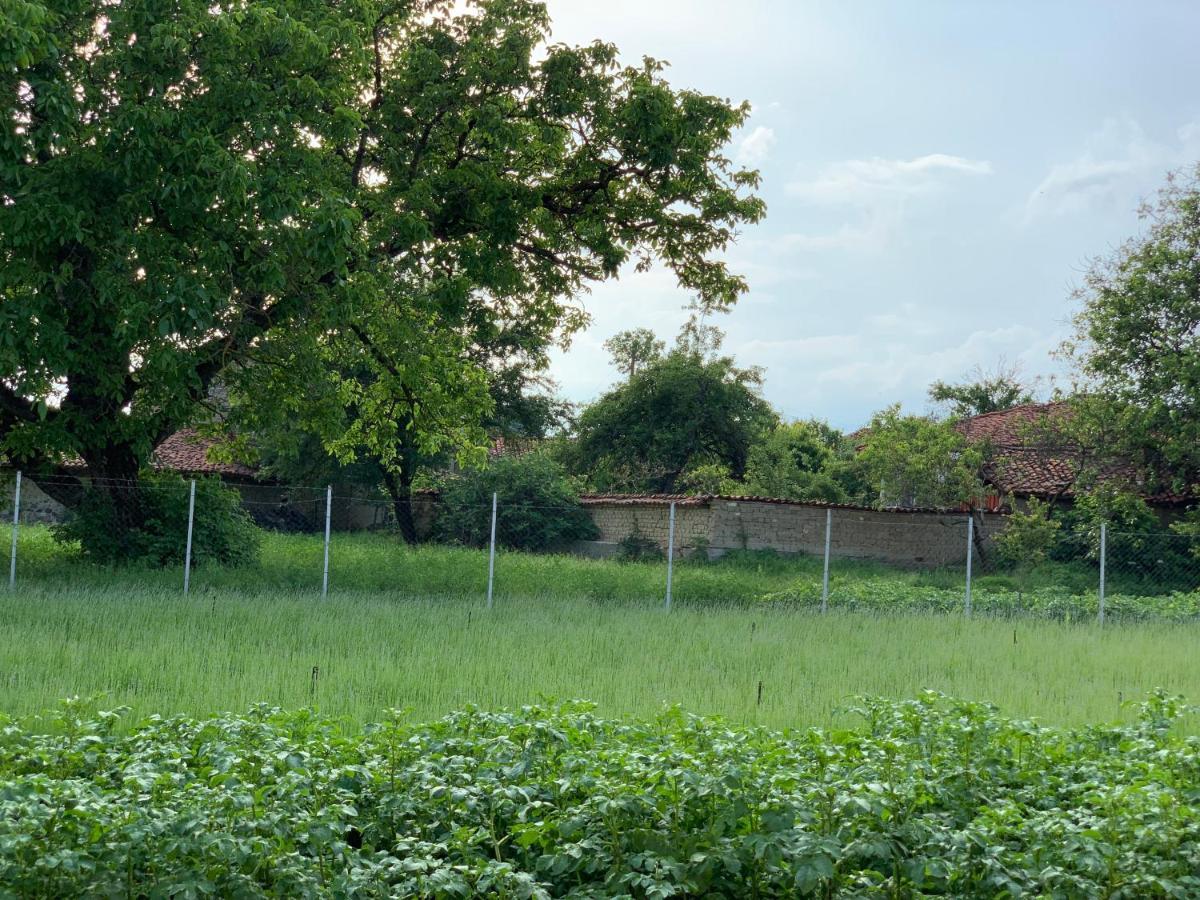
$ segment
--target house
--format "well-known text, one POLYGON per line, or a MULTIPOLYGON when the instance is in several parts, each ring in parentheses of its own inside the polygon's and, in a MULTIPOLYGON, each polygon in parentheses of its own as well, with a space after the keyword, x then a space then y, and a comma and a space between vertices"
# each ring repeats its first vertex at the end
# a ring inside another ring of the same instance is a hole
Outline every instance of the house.
MULTIPOLYGON (((1072 414, 1071 403, 1064 401, 1031 403, 958 420, 954 427, 970 442, 984 444, 988 452, 982 476, 984 482, 995 495, 1019 502, 1033 498, 1055 503, 1070 503, 1074 499, 1081 474, 1096 463, 1085 450, 1067 439, 1055 426, 1072 414)), ((1194 498, 1176 494, 1148 494, 1139 490, 1142 480, 1133 464, 1110 461, 1104 464, 1099 474, 1102 478, 1116 480, 1140 493, 1149 504, 1165 511, 1187 506, 1194 498)))

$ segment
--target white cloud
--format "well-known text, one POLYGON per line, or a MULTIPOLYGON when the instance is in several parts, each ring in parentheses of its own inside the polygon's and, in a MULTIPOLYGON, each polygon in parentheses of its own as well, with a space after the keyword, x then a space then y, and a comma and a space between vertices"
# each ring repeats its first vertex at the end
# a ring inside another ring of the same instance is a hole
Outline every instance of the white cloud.
POLYGON ((942 153, 934 153, 910 159, 887 159, 879 157, 838 161, 827 166, 811 179, 791 182, 786 188, 788 194, 818 206, 851 209, 856 219, 828 233, 791 233, 780 241, 783 249, 808 251, 846 250, 877 251, 889 244, 904 222, 907 206, 914 197, 932 193, 942 188, 949 180, 964 177, 992 174, 991 162, 942 153))
POLYGON ((828 166, 813 180, 792 182, 787 187, 787 193, 810 201, 831 204, 850 204, 861 205, 889 195, 907 195, 929 191, 939 186, 943 176, 949 174, 985 175, 993 172, 990 162, 941 153, 934 153, 907 160, 875 158, 839 161, 828 166))
POLYGON ((765 126, 758 126, 744 138, 740 142, 736 156, 737 160, 740 164, 753 166, 763 163, 769 156, 776 143, 776 136, 773 129, 765 126))
POLYGON ((1200 122, 1190 122, 1178 129, 1174 141, 1160 142, 1150 138, 1136 120, 1126 116, 1107 119, 1100 129, 1086 139, 1083 151, 1074 159, 1054 165, 1046 176, 1033 190, 1026 201, 1025 218, 1027 222, 1039 217, 1078 214, 1102 208, 1130 209, 1160 184, 1166 172, 1194 160, 1200 153, 1200 122))

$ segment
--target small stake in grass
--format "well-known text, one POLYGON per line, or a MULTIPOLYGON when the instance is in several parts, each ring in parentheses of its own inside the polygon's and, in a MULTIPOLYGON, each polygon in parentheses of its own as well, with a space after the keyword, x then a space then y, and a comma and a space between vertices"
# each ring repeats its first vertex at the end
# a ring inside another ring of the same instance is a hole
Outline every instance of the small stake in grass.
POLYGON ((757 689, 757 706, 761 706, 762 702, 763 690, 763 682, 759 679, 757 689))
POLYGON ((314 698, 320 673, 319 666, 313 666, 311 671, 310 688, 310 700, 314 698))

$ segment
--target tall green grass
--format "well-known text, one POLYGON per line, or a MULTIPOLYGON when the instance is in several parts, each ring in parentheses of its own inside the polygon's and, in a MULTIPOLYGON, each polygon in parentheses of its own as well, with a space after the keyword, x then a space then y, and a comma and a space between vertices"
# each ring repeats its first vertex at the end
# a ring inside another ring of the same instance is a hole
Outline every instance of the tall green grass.
MULTIPOLYGON (((379 592, 395 597, 478 597, 486 594, 487 554, 482 550, 432 545, 407 546, 393 534, 360 532, 332 536, 330 585, 333 592, 379 592)), ((638 600, 663 599, 667 569, 664 562, 620 562, 565 555, 539 555, 500 551, 496 568, 497 596, 527 597, 547 594, 597 600, 638 600)), ((821 580, 821 559, 742 550, 712 562, 685 561, 675 567, 673 598, 684 603, 750 603, 770 594, 821 580)), ((259 562, 243 567, 197 566, 191 576, 195 589, 256 593, 317 593, 321 587, 324 547, 320 536, 265 534, 259 562)), ((111 568, 85 563, 74 549, 55 543, 47 527, 23 527, 19 534, 18 581, 21 585, 122 586, 182 590, 182 568, 150 569, 127 566, 111 568)), ((919 589, 964 590, 964 571, 953 568, 930 571, 899 569, 864 560, 833 559, 833 584, 868 582, 919 589)), ((1055 565, 1023 581, 1065 588, 1074 594, 1096 593, 1096 576, 1083 567, 1055 565)), ((978 573, 974 583, 979 590, 1019 590, 1022 586, 1011 575, 978 573)), ((0 526, 0 554, 8 550, 9 529, 0 526)), ((1118 593, 1123 585, 1110 581, 1110 593, 1118 593)))
POLYGON ((341 592, 323 601, 310 590, 288 594, 258 587, 245 593, 202 587, 186 600, 177 590, 110 583, 80 589, 69 585, 28 587, 0 597, 0 710, 13 716, 37 713, 67 696, 105 694, 104 705, 130 705, 136 714, 237 712, 260 700, 288 708, 313 705, 323 713, 357 722, 378 720, 385 708, 407 708, 424 720, 471 703, 490 708, 526 704, 541 697, 590 698, 609 716, 649 716, 674 703, 693 712, 779 727, 831 724, 847 699, 860 693, 905 698, 924 688, 995 703, 1012 713, 1066 726, 1118 719, 1121 698, 1139 698, 1155 687, 1200 698, 1200 670, 1194 665, 1198 626, 1132 625, 1105 628, 1040 621, 965 620, 950 616, 823 616, 783 610, 683 606, 665 614, 658 604, 582 598, 567 584, 560 593, 521 598, 503 597, 487 612, 480 598, 395 599, 379 592, 341 592))

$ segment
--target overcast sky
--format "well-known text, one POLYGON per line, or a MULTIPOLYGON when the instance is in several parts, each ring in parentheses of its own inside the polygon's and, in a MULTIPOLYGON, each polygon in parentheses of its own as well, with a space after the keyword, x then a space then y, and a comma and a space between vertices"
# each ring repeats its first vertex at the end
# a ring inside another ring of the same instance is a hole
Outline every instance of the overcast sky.
MULTIPOLYGON (((1001 357, 1033 376, 1062 372, 1050 354, 1066 333, 1072 293, 1087 262, 1138 231, 1138 200, 1154 193, 1168 171, 1200 158, 1200 2, 914 1, 809 2, 800 0, 548 0, 559 42, 613 41, 631 63, 648 54, 669 61, 671 83, 754 104, 754 113, 733 150, 739 159, 762 170, 768 219, 744 232, 728 258, 750 281, 750 291, 730 315, 717 318, 738 361, 766 367, 766 397, 789 418, 817 416, 845 429, 859 426, 877 409, 900 400, 910 412, 926 411, 925 390, 934 379, 957 379, 975 366, 993 367, 1001 357)), ((600 345, 618 330, 643 325, 670 339, 682 324, 687 296, 667 273, 653 272, 599 285, 585 301, 594 325, 554 360, 553 374, 570 400, 590 401, 618 378, 600 345)))

